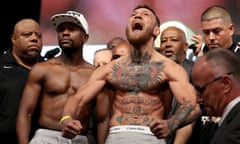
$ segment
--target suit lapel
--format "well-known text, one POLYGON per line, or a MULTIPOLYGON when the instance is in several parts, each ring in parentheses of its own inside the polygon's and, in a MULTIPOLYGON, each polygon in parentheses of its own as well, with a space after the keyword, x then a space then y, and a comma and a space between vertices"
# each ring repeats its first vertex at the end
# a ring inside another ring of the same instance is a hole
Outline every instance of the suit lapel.
POLYGON ((221 141, 221 138, 224 133, 224 131, 227 127, 230 122, 232 121, 235 116, 237 116, 237 113, 239 113, 240 107, 240 102, 238 102, 228 114, 226 118, 225 118, 223 122, 220 126, 216 131, 211 141, 211 144, 218 143, 218 141, 221 141))

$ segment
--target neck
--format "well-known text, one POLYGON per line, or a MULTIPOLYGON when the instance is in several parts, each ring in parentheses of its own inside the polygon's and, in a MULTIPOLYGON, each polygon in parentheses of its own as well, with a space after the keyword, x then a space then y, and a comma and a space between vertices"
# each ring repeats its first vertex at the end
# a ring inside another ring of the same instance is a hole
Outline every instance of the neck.
POLYGON ((142 53, 141 51, 136 51, 132 53, 131 56, 132 62, 137 63, 149 62, 151 58, 152 55, 150 53, 146 52, 142 53))
POLYGON ((140 43, 141 42, 130 42, 131 46, 130 45, 131 49, 131 58, 133 62, 138 63, 145 62, 149 62, 152 56, 152 55, 154 52, 155 51, 153 47, 154 43, 153 39, 149 39, 151 40, 148 40, 144 42, 140 43))
POLYGON ((38 62, 39 61, 32 62, 34 63, 28 63, 24 62, 20 61, 22 62, 18 62, 19 64, 30 70, 33 66, 34 64, 38 62))
POLYGON ((14 58, 16 59, 17 63, 28 69, 31 69, 33 65, 39 61, 39 58, 38 57, 30 59, 24 59, 19 57, 15 54, 13 53, 14 58))
POLYGON ((60 60, 65 63, 65 64, 70 66, 70 65, 74 66, 75 65, 79 65, 81 63, 85 62, 83 58, 81 53, 68 54, 64 53, 58 58, 62 59, 60 60))

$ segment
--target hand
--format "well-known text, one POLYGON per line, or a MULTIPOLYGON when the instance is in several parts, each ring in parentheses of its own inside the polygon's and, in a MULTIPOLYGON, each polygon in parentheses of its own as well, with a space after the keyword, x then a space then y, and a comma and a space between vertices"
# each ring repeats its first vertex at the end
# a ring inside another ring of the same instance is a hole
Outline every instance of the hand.
POLYGON ((202 37, 201 35, 195 35, 190 39, 195 42, 195 45, 196 49, 194 50, 194 54, 198 57, 203 55, 202 46, 203 42, 202 37))
POLYGON ((62 136, 68 138, 72 139, 73 138, 77 135, 80 134, 81 131, 83 127, 82 126, 79 120, 69 119, 67 119, 63 121, 62 126, 62 136))
POLYGON ((154 119, 150 124, 149 126, 151 130, 156 137, 160 139, 163 138, 165 138, 170 135, 171 131, 171 129, 169 129, 168 122, 168 120, 166 120, 154 119))

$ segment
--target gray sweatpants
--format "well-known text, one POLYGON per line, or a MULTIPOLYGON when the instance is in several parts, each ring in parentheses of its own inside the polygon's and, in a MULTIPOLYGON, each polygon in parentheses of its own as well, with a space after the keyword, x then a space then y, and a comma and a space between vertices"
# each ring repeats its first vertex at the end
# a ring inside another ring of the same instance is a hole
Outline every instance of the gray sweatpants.
POLYGON ((86 136, 77 135, 75 138, 71 139, 69 139, 62 137, 61 132, 62 131, 58 131, 46 129, 38 129, 35 133, 34 137, 31 140, 29 144, 88 144, 88 140, 86 136))

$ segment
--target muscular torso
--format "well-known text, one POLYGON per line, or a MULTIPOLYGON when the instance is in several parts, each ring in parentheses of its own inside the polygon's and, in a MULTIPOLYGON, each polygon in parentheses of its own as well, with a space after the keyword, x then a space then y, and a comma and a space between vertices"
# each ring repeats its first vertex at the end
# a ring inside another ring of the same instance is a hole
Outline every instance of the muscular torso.
POLYGON ((171 105, 172 96, 170 92, 166 77, 163 73, 164 64, 161 60, 156 62, 146 62, 138 64, 134 63, 126 64, 128 63, 116 63, 112 66, 113 74, 108 78, 109 82, 115 89, 115 94, 113 102, 113 114, 112 118, 110 122, 110 126, 121 125, 148 125, 154 118, 161 119, 165 118, 171 105))
MULTIPOLYGON (((75 94, 78 88, 85 83, 88 79, 91 73, 93 72, 94 68, 86 63, 78 66, 72 66, 74 67, 67 66, 55 61, 51 61, 47 64, 44 75, 41 82, 42 82, 42 87, 40 101, 41 102, 40 107, 40 117, 39 122, 40 126, 47 128, 61 130, 61 129, 59 122, 60 117, 61 119, 63 109, 68 97, 75 94)), ((91 111, 91 109, 92 105, 90 104, 84 107, 81 113, 80 119, 83 126, 86 131, 88 127, 88 118, 91 111)))

